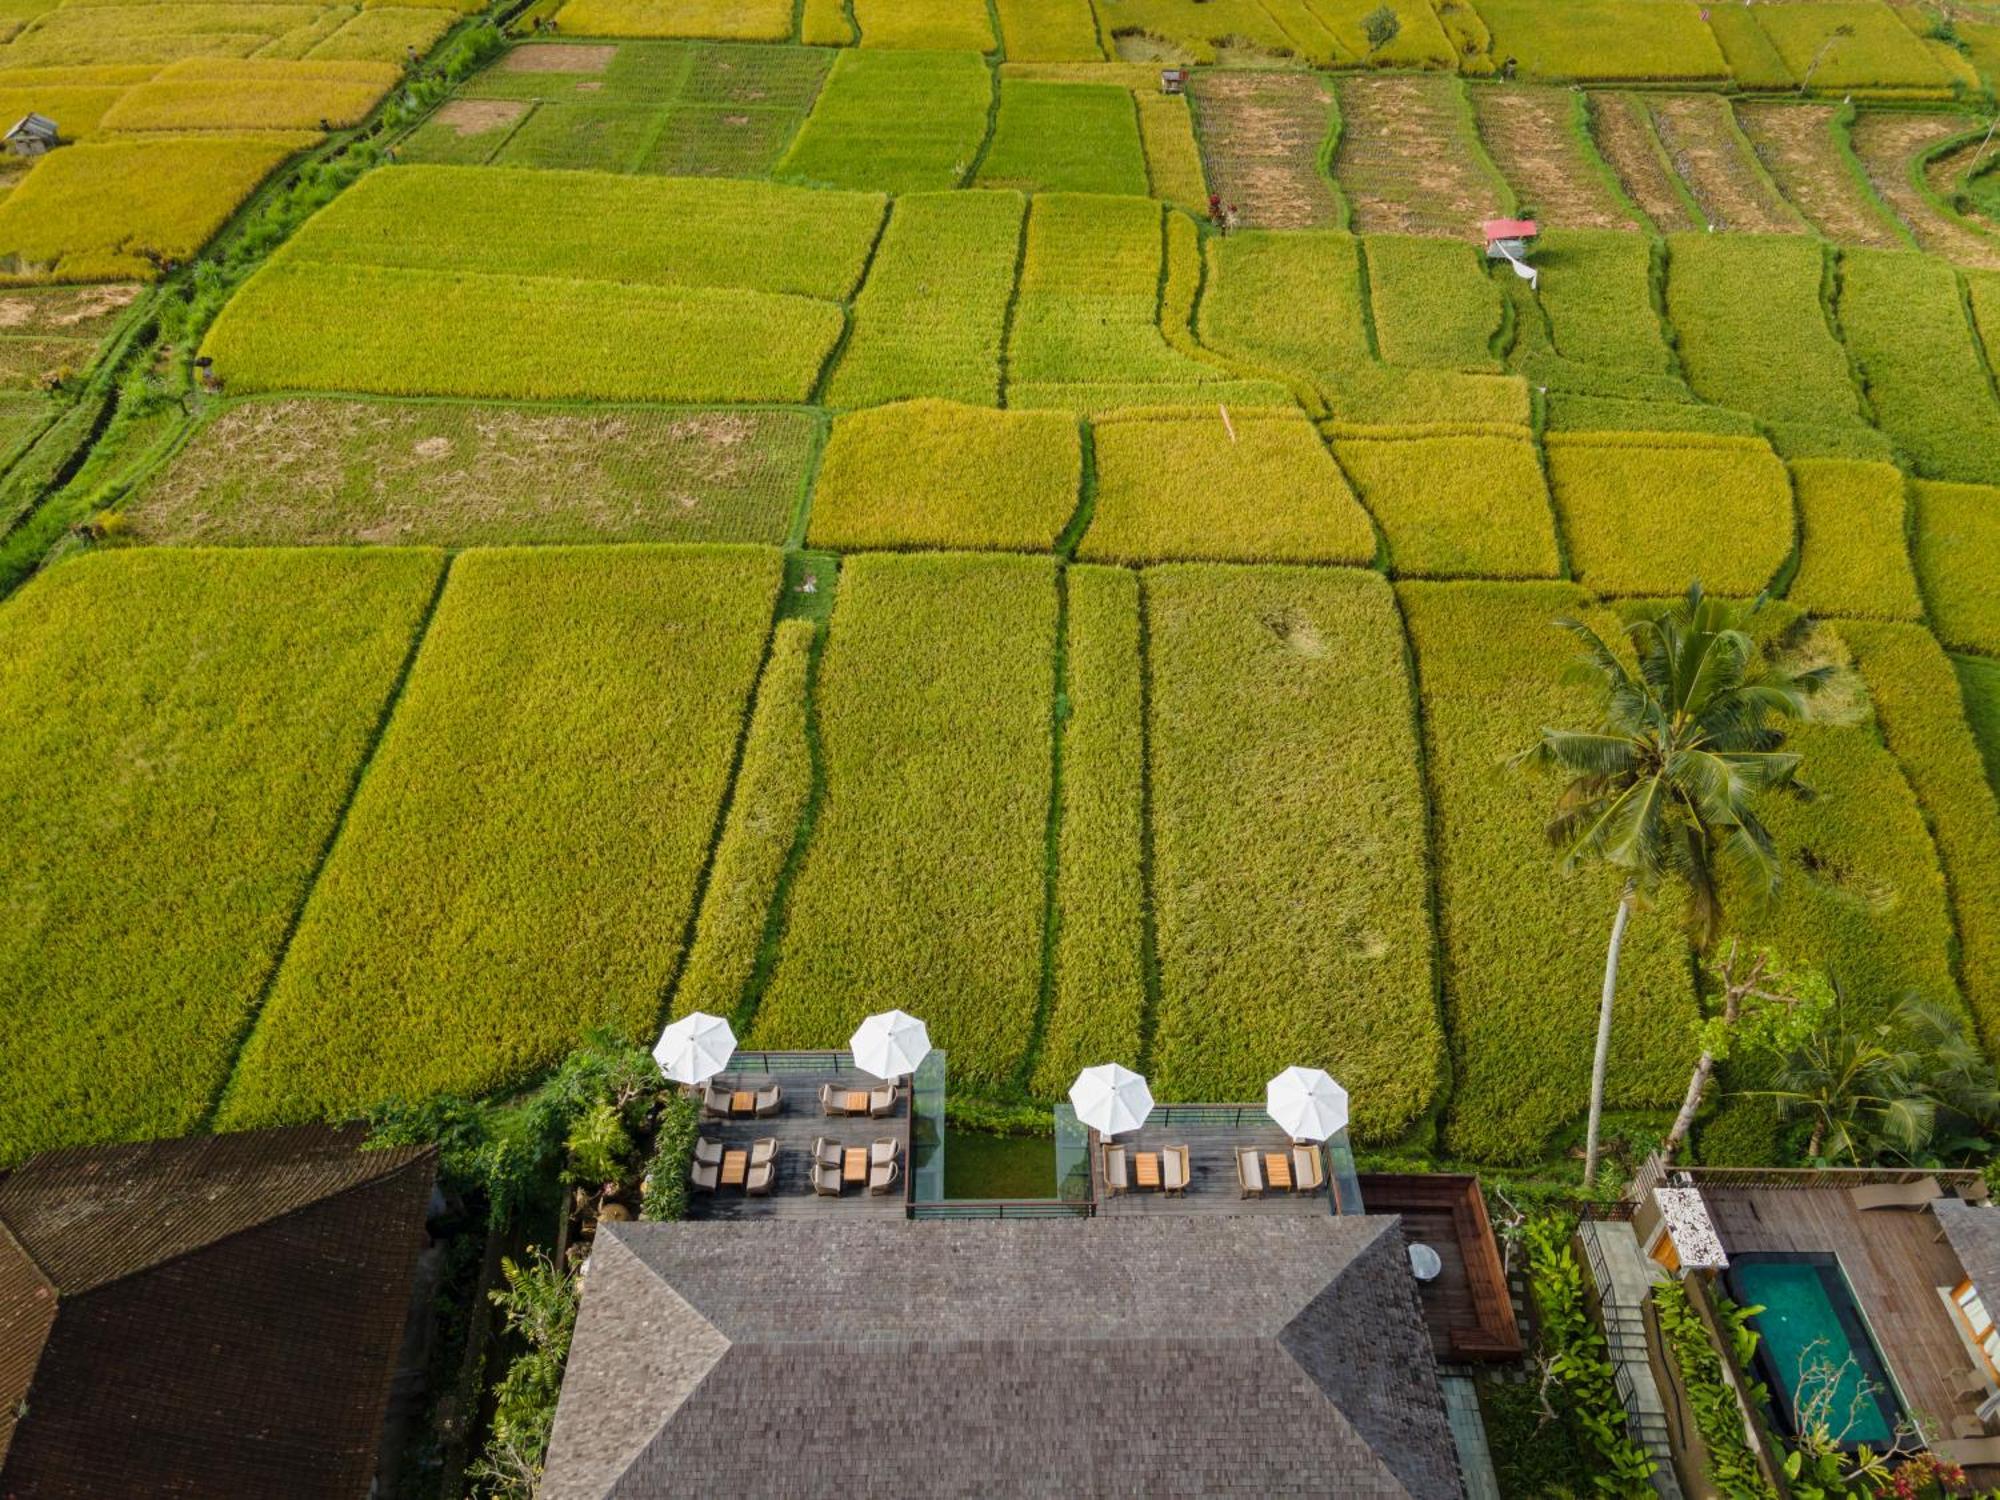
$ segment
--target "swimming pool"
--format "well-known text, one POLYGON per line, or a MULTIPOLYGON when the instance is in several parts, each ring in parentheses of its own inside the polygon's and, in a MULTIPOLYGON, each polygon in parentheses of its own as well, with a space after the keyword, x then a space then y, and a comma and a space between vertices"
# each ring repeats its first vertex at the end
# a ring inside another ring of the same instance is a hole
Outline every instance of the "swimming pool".
POLYGON ((1831 1253, 1746 1252, 1734 1256, 1724 1281, 1732 1298, 1741 1305, 1764 1308, 1750 1321, 1759 1334, 1756 1376, 1772 1391, 1775 1418, 1786 1437, 1799 1435, 1798 1403, 1803 1372, 1816 1367, 1843 1372, 1824 1408, 1826 1425, 1849 1447, 1864 1443, 1877 1448, 1891 1444, 1904 1415, 1890 1374, 1838 1262, 1831 1253))

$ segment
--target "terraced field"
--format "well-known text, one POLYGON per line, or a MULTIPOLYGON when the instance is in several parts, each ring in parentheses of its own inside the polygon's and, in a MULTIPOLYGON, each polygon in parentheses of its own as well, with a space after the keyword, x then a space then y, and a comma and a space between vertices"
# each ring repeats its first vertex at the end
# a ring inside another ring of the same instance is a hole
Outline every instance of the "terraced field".
MULTIPOLYGON (((1329 1066, 1351 1087, 1362 1146, 1497 1164, 1548 1163, 1581 1126, 1611 884, 1557 873, 1541 845, 1551 788, 1503 766, 1545 724, 1587 721, 1557 615, 1618 625, 1688 585, 1775 599, 1764 648, 1843 667, 1846 711, 1798 734, 1818 800, 1774 815, 1787 889, 1745 932, 1881 1004, 1914 990, 2000 1039, 2000 587, 2000 242, 1967 178, 1980 60, 1868 3, 1702 8, 1672 0, 1398 1, 1398 35, 1375 47, 1349 0, 588 1, 462 16, 459 7, 67 4, 20 8, 0 49, 0 102, 55 117, 68 141, 14 169, 0 209, 0 1107, 0 1166, 52 1144, 353 1113, 387 1096, 514 1089, 599 1025, 645 1041, 670 1013, 713 1010, 759 1046, 837 1046, 860 1015, 898 1004, 928 1018, 962 1095, 1000 1105, 1057 1098, 1078 1066, 1113 1058, 1148 1070, 1162 1098, 1242 1100, 1287 1062, 1329 1066), (1482 219, 1534 215, 1534 285, 1482 253, 1482 219)), ((1643 1133, 1679 1101, 1704 1005, 1683 933, 1664 909, 1634 924, 1612 1052, 1611 1105, 1643 1133)))

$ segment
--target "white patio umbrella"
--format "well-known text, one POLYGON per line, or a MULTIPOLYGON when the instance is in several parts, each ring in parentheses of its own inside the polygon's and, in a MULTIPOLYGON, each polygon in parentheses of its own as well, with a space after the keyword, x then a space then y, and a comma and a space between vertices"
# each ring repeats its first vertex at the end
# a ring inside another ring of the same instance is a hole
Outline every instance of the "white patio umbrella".
POLYGON ((1270 1117, 1295 1140, 1324 1141, 1347 1126, 1349 1118, 1349 1097, 1346 1090, 1322 1070, 1292 1066, 1267 1082, 1266 1109, 1270 1117))
POLYGON ((898 1009, 868 1016, 851 1036, 849 1045, 857 1067, 879 1078, 894 1079, 913 1073, 932 1049, 925 1022, 898 1009))
POLYGON ((686 1084, 703 1084, 726 1067, 736 1048, 736 1040, 728 1021, 697 1010, 666 1026, 652 1054, 668 1080, 686 1084))
POLYGON ((1151 1113, 1154 1101, 1145 1077, 1114 1063, 1085 1068, 1078 1076, 1068 1095, 1080 1122, 1109 1137, 1137 1129, 1151 1113))

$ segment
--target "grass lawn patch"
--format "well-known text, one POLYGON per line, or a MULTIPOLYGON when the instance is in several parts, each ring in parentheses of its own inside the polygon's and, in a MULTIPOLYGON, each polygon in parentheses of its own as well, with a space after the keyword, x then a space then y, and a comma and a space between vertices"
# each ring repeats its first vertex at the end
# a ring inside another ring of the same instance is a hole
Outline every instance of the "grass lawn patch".
POLYGON ((1786 467, 1761 439, 1629 433, 1551 433, 1545 441, 1550 479, 1578 577, 1601 595, 1673 595, 1698 578, 1716 595, 1755 595, 1770 582, 1793 548, 1793 502, 1786 467))
POLYGON ((1472 245, 1457 242, 1397 235, 1373 235, 1364 240, 1374 326, 1381 357, 1390 363, 1496 373, 1500 370, 1491 345, 1503 325, 1506 311, 1499 291, 1472 245))
POLYGON ((0 978, 9 1002, 0 1041, 0 1163, 58 1146, 192 1132, 217 1093, 385 708, 443 564, 437 553, 128 551, 88 556, 49 570, 0 607, 0 903, 0 978))
POLYGON ((491 160, 501 167, 583 170, 620 173, 631 171, 658 131, 660 110, 630 103, 550 103, 539 104, 507 137, 491 160))
POLYGON ((1779 451, 1793 457, 1889 458, 1887 444, 1867 426, 1844 348, 1827 324, 1821 300, 1824 260, 1820 242, 1801 236, 1751 236, 1692 233, 1670 236, 1667 304, 1690 385, 1702 399, 1748 412, 1770 424, 1779 451))
POLYGON ((1608 81, 1721 81, 1729 78, 1728 66, 1697 5, 1676 0, 1651 0, 1641 5, 1622 0, 1477 0, 1476 8, 1492 32, 1492 56, 1515 59, 1521 72, 1545 80, 1608 81))
POLYGON ((2000 482, 2000 408, 1964 308, 1956 272, 1951 265, 1924 255, 1856 249, 1842 254, 1838 316, 1882 429, 1913 459, 1918 472, 1928 478, 1976 482, 2000 482))
POLYGON ((1376 1141, 1397 1136, 1432 1105, 1444 1074, 1444 1040, 1436 1008, 1427 896, 1424 801, 1403 642, 1391 589, 1377 574, 1339 571, 1172 565, 1145 574, 1153 692, 1149 709, 1161 1003, 1151 1069, 1164 1098, 1253 1098, 1261 1082, 1291 1063, 1326 1067, 1353 1092, 1356 1133, 1376 1141))
POLYGON ((1344 222, 1342 207, 1320 158, 1328 137, 1334 98, 1331 80, 1317 74, 1282 71, 1203 71, 1194 74, 1189 95, 1208 186, 1224 203, 1237 205, 1243 226, 1261 229, 1337 228, 1344 222))
POLYGON ((2000 488, 1919 480, 1912 485, 1916 511, 1915 565, 1933 629, 1948 646, 2000 655, 2000 581, 1995 578, 1994 559, 2000 555, 2000 488))
POLYGON ((1365 513, 1311 423, 1299 412, 1233 413, 1227 421, 1213 409, 1190 412, 1167 411, 1116 416, 1095 422, 1096 494, 1093 518, 1077 552, 1084 559, 1128 563, 1173 560, 1370 563, 1376 552, 1375 536, 1365 513))
POLYGON ((976 52, 940 53, 855 49, 841 52, 807 122, 778 169, 780 174, 839 187, 875 189, 900 194, 957 187, 970 171, 986 134, 993 79, 985 62, 976 52))
POLYGON ((1145 998, 1143 913, 1145 894, 1142 864, 1145 761, 1142 729, 1140 575, 1127 569, 1076 566, 1067 570, 1066 718, 1063 727, 1053 984, 1049 1015, 1032 1087, 1040 1097, 1061 1098, 1080 1069, 1108 1059, 1138 1060, 1145 998))
POLYGON ((1335 438, 1334 452, 1387 539, 1390 568, 1399 576, 1464 577, 1556 577, 1560 570, 1549 492, 1529 431, 1499 429, 1427 436, 1358 435, 1335 438))
POLYGON ((128 533, 140 541, 177 544, 414 543, 456 547, 528 542, 783 542, 819 436, 809 413, 785 410, 545 409, 479 404, 274 398, 228 403, 127 504, 128 533))
POLYGON ((496 1090, 550 1065, 594 1025, 642 1042, 653 1034, 688 919, 768 632, 782 561, 774 549, 677 549, 479 550, 458 558, 400 702, 305 912, 221 1112, 232 1126, 351 1113, 382 1097, 496 1090))
POLYGON ((673 1013, 677 1016, 698 1010, 726 1017, 736 1015, 756 967, 771 906, 811 794, 812 775, 807 726, 812 655, 818 628, 812 620, 790 619, 777 623, 761 678, 724 831, 718 844, 689 955, 674 996, 673 1013))
POLYGON ((1077 421, 1064 412, 1004 411, 925 399, 849 413, 836 419, 815 486, 810 531, 810 545, 834 550, 937 548, 1051 550, 1077 506, 1083 449, 1077 421))
MULTIPOLYGON (((1570 584, 1408 583, 1397 585, 1416 658, 1431 799, 1453 1087, 1444 1140, 1450 1153, 1485 1161, 1534 1160, 1553 1134, 1586 1114, 1604 951, 1618 890, 1609 877, 1564 879, 1542 833, 1556 792, 1548 782, 1506 768, 1507 756, 1533 743, 1543 723, 1582 726, 1594 712, 1589 690, 1561 678, 1573 644, 1552 622, 1556 616, 1585 614, 1585 595, 1570 584)), ((1661 1107, 1679 1101, 1693 1057, 1697 1012, 1676 911, 1645 912, 1631 925, 1621 964, 1607 1098, 1613 1108, 1661 1107)))
POLYGON ((1909 512, 1904 474, 1890 464, 1839 460, 1797 460, 1791 467, 1803 530, 1800 567, 1788 593, 1789 601, 1814 614, 1915 621, 1924 615, 1906 539, 1909 512))
POLYGON ((1149 181, 1132 92, 1121 86, 1058 83, 1002 78, 995 134, 978 173, 980 186, 1036 190, 1148 195, 1149 181))
POLYGON ((997 404, 1000 396, 1002 342, 1020 248, 1025 198, 1012 192, 949 192, 899 197, 854 307, 849 337, 824 397, 831 407, 857 407, 916 396, 936 396, 970 403, 997 404))
POLYGON ((826 776, 824 801, 796 884, 778 964, 749 1034, 752 1046, 823 1046, 845 1037, 866 1014, 895 1006, 923 1015, 959 1080, 990 1087, 1012 1079, 1026 1054, 1038 1006, 1046 874, 1046 828, 1051 789, 1052 667, 1057 617, 1054 561, 1046 558, 933 554, 846 559, 816 693, 826 776))

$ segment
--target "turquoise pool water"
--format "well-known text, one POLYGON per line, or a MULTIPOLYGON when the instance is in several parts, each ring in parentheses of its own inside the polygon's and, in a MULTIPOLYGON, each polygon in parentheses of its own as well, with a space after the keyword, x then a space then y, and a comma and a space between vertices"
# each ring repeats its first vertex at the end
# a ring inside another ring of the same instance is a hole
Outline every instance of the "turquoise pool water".
POLYGON ((1804 1369, 1827 1364, 1843 1372, 1827 1407, 1827 1424, 1845 1444, 1887 1445, 1894 1437, 1894 1396, 1885 1388, 1868 1397, 1863 1383, 1887 1387, 1886 1373, 1837 1266, 1804 1259, 1754 1259, 1741 1257, 1728 1273, 1733 1297, 1742 1304, 1763 1306, 1753 1323, 1761 1336, 1760 1373, 1783 1404, 1783 1414, 1796 1431, 1798 1391, 1804 1369))

